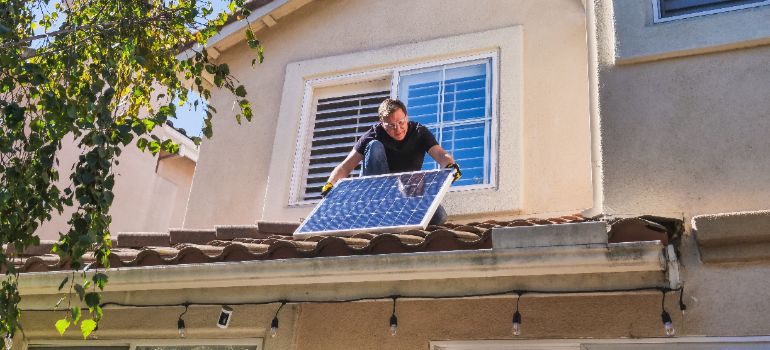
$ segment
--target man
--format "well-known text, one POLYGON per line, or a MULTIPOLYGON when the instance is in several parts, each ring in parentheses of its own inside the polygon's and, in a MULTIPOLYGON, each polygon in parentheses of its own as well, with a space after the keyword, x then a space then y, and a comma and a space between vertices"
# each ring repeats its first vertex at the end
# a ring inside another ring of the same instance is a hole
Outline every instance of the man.
MULTIPOLYGON (((327 183, 322 189, 322 197, 329 193, 338 180, 345 178, 363 161, 361 176, 386 174, 421 170, 426 152, 442 167, 455 169, 453 182, 461 177, 460 169, 450 154, 443 149, 436 140, 433 134, 424 126, 416 122, 409 122, 406 106, 400 100, 388 98, 381 103, 378 109, 378 113, 380 121, 361 137, 343 162, 336 167, 331 173, 327 183)), ((439 206, 430 223, 434 225, 445 222, 447 214, 443 207, 439 206)))

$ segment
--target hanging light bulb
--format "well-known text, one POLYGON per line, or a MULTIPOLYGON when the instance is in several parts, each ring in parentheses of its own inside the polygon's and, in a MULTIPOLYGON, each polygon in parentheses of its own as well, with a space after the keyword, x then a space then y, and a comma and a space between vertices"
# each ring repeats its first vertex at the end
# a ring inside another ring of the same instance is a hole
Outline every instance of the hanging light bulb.
POLYGON ((519 303, 522 293, 523 292, 517 291, 516 308, 512 318, 512 334, 515 336, 519 336, 521 333, 521 327, 522 319, 521 315, 519 311, 519 303))
POLYGON ((274 317, 271 322, 271 327, 269 332, 271 337, 275 337, 276 336, 278 331, 279 325, 278 315, 280 311, 285 305, 287 302, 285 301, 281 301, 281 304, 276 311, 274 317))
POLYGON ((182 317, 187 313, 189 306, 188 302, 182 305, 186 308, 185 309, 179 316, 177 324, 177 327, 180 338, 185 338, 186 336, 186 330, 185 323, 182 317))
POLYGON ((391 315, 390 320, 390 333, 393 337, 394 336, 397 334, 397 330, 398 324, 397 317, 394 312, 394 314, 391 315))
POLYGON ((676 332, 674 328, 672 320, 670 315, 664 310, 661 315, 662 320, 664 327, 664 329, 666 336, 671 337, 675 336, 676 332))
POLYGON ((513 314, 512 325, 512 332, 514 336, 520 336, 521 332, 521 315, 519 311, 518 310, 513 314))
POLYGON ((270 334, 271 337, 275 337, 277 334, 279 323, 277 316, 275 317, 274 317, 271 323, 270 334))
POLYGON ((186 329, 184 320, 180 317, 178 320, 177 324, 179 336, 181 338, 185 338, 186 336, 186 329))
POLYGON ((11 350, 13 343, 12 335, 11 333, 7 333, 4 339, 5 347, 6 350, 11 350))
POLYGON ((389 328, 391 336, 395 336, 397 333, 398 324, 398 320, 396 314, 396 301, 397 297, 393 295, 392 300, 393 298, 393 305, 392 314, 390 318, 389 324, 389 328))

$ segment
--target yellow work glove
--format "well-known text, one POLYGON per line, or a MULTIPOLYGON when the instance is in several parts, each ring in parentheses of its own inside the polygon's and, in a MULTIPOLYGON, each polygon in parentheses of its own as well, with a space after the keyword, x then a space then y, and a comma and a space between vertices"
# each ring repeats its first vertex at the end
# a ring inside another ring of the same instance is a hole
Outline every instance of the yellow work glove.
POLYGON ((455 171, 453 175, 453 183, 461 178, 462 174, 460 170, 460 168, 458 164, 454 163, 450 163, 444 168, 453 168, 455 171))
POLYGON ((327 182, 322 188, 321 192, 321 196, 324 197, 332 190, 334 186, 331 182, 327 182))

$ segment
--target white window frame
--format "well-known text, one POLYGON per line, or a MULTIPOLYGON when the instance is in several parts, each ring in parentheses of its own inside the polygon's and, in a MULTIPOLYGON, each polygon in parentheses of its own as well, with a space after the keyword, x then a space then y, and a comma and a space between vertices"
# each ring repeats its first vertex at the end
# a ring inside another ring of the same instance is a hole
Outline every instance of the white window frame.
POLYGON ((305 80, 300 118, 298 135, 290 185, 289 200, 289 207, 295 207, 316 204, 320 200, 303 200, 302 190, 306 175, 310 152, 314 125, 314 116, 312 110, 315 90, 319 88, 352 84, 384 79, 391 79, 391 97, 397 98, 399 76, 401 72, 470 62, 489 59, 490 63, 488 69, 487 79, 491 79, 490 113, 491 117, 490 134, 490 145, 489 184, 471 185, 449 189, 454 192, 493 189, 497 189, 497 182, 499 118, 498 114, 499 82, 499 55, 497 49, 469 55, 461 55, 446 59, 430 60, 418 63, 394 65, 389 67, 331 76, 309 79, 305 80))
POLYGON ((553 340, 505 340, 459 341, 430 341, 429 350, 552 350, 592 350, 591 345, 609 344, 618 346, 619 350, 623 349, 625 345, 648 344, 663 344, 678 343, 701 344, 705 345, 715 343, 757 344, 770 342, 770 336, 723 337, 690 336, 685 337, 661 338, 621 339, 575 339, 553 340))
POLYGON ((27 350, 31 347, 87 347, 127 346, 129 350, 136 350, 137 347, 150 346, 188 346, 203 345, 226 346, 230 345, 243 346, 255 346, 257 350, 264 350, 263 346, 264 338, 241 338, 235 339, 213 338, 185 338, 167 339, 119 339, 115 340, 111 339, 107 340, 96 339, 82 340, 31 340, 25 344, 23 350, 27 350))
POLYGON ((651 0, 653 9, 653 23, 662 23, 684 19, 733 11, 757 7, 770 5, 770 0, 747 4, 730 6, 715 9, 669 17, 661 17, 660 9, 661 9, 660 0, 651 0))

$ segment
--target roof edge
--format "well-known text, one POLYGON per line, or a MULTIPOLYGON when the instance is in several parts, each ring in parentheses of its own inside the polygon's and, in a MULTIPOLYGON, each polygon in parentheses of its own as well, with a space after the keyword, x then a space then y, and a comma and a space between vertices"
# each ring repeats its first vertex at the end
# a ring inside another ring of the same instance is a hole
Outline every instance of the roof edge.
MULTIPOLYGON (((664 248, 659 241, 505 249, 488 249, 468 251, 451 251, 334 257, 256 261, 120 268, 109 271, 110 281, 106 291, 118 292, 199 288, 202 280, 208 285, 220 287, 232 287, 328 284, 390 281, 420 281, 453 278, 471 278, 533 276, 548 279, 558 275, 603 274, 620 277, 626 273, 652 273, 663 277, 667 272, 664 248)), ((41 273, 22 273, 19 279, 19 290, 22 295, 54 295, 58 293, 57 286, 72 271, 57 271, 41 273)))

